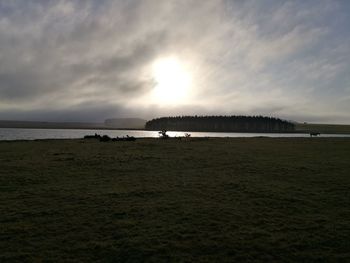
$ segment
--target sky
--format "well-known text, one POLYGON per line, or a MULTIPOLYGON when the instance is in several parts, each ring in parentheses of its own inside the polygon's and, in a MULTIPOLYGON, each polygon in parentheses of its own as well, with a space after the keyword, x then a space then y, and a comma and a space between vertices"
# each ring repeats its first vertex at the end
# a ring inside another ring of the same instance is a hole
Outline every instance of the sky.
POLYGON ((195 115, 267 115, 300 122, 321 123, 350 123, 350 0, 295 0, 291 1, 273 0, 175 0, 171 1, 149 0, 71 0, 37 0, 0 0, 0 120, 87 121, 95 122, 114 117, 138 117, 148 119, 162 116, 195 115))

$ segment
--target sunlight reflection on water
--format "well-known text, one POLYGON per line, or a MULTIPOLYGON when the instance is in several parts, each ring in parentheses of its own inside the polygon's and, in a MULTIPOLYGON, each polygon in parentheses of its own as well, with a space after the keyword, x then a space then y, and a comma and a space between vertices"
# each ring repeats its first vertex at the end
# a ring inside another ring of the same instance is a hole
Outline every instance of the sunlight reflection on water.
MULTIPOLYGON (((96 133, 103 135, 105 134, 111 137, 122 137, 127 135, 139 138, 147 137, 148 138, 155 138, 159 137, 158 131, 130 130, 100 130, 78 129, 35 129, 13 128, 0 128, 0 140, 23 140, 46 139, 71 139, 82 138, 86 135, 92 135, 96 133)), ((172 132, 167 132, 170 137, 183 136, 187 133, 190 133, 192 137, 259 137, 263 136, 270 137, 309 137, 309 134, 293 133, 228 133, 206 132, 172 132)), ((321 137, 350 137, 350 135, 336 134, 321 134, 321 137)))

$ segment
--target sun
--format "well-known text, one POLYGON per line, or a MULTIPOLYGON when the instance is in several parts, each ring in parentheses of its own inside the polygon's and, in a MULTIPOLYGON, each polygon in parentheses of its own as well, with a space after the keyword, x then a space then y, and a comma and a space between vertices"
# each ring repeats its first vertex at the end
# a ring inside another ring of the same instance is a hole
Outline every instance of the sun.
POLYGON ((185 102, 188 98, 189 92, 191 85, 192 80, 191 75, 189 71, 185 66, 178 58, 174 57, 165 57, 167 58, 162 58, 155 61, 152 66, 152 73, 156 84, 153 93, 153 98, 157 104, 180 104, 185 102))

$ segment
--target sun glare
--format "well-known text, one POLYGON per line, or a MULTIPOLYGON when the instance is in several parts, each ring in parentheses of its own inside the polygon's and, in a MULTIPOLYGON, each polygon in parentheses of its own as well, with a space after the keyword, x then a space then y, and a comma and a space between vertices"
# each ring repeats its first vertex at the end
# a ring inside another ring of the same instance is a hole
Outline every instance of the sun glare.
POLYGON ((191 76, 189 72, 179 60, 175 57, 169 57, 156 60, 152 66, 152 71, 156 84, 154 91, 154 100, 159 104, 180 104, 184 102, 188 97, 189 91, 191 84, 191 76))

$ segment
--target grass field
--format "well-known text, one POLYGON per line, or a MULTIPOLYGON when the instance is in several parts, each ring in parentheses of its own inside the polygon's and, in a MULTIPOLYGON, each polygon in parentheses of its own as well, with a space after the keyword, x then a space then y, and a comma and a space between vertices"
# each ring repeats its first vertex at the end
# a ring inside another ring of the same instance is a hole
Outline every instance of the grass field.
POLYGON ((194 139, 188 140, 141 139, 134 142, 114 142, 102 143, 92 140, 60 140, 0 142, 0 262, 219 262, 246 261, 321 262, 350 262, 350 139, 322 138, 262 138, 194 139))
POLYGON ((332 134, 350 134, 350 125, 346 125, 326 124, 309 124, 297 123, 295 127, 297 132, 305 132, 307 133, 312 132, 316 132, 332 134))

